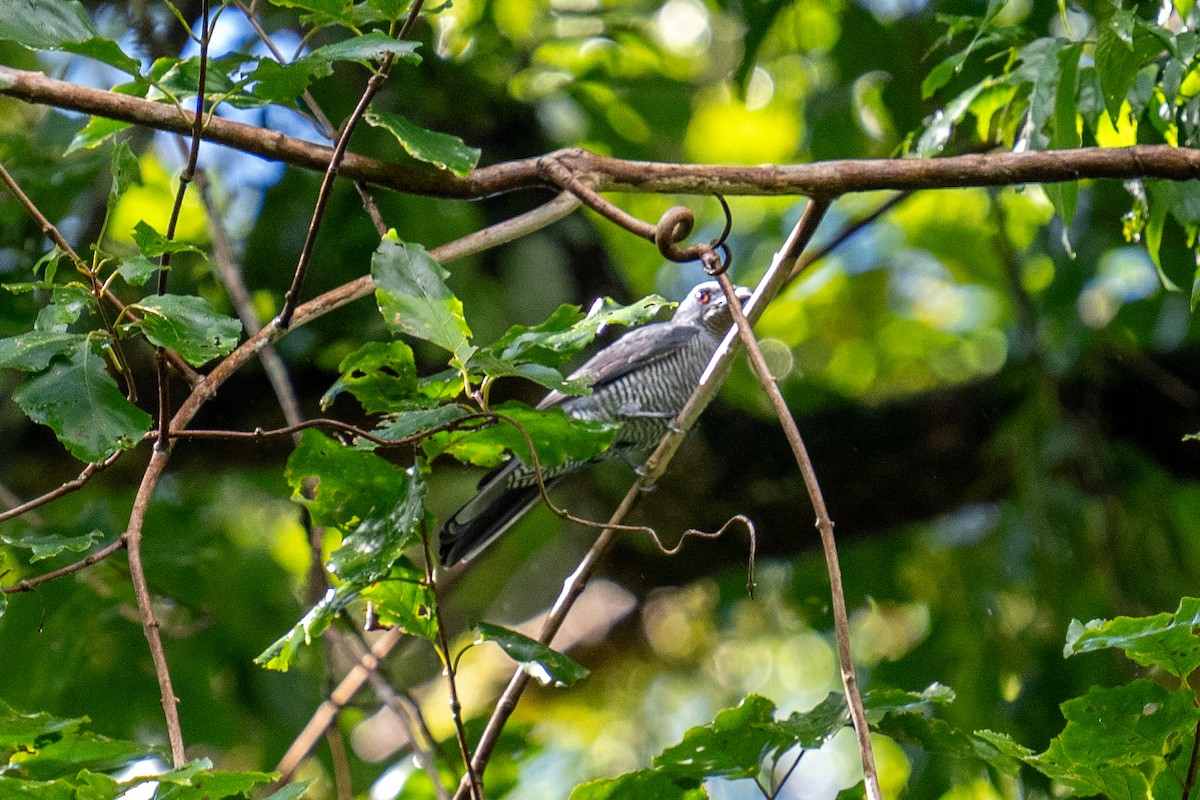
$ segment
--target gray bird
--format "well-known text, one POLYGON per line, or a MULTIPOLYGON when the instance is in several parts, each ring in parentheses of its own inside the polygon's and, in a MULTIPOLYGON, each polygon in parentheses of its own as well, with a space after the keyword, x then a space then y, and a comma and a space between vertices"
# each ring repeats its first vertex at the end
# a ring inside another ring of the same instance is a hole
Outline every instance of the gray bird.
MULTIPOLYGON (((618 421, 622 423, 611 446, 597 458, 620 456, 636 467, 643 463, 685 404, 733 320, 724 294, 716 280, 696 285, 680 303, 670 321, 646 325, 628 332, 592 357, 569 377, 591 379, 592 394, 577 397, 551 391, 538 405, 539 410, 559 405, 569 417, 581 420, 618 421)), ((472 559, 519 519, 540 498, 534 470, 515 457, 481 479, 477 495, 448 519, 440 534, 440 561, 447 567, 472 559)), ((583 466, 587 462, 575 461, 542 472, 547 484, 583 466)), ((737 286, 737 296, 743 302, 750 297, 751 290, 737 286)))

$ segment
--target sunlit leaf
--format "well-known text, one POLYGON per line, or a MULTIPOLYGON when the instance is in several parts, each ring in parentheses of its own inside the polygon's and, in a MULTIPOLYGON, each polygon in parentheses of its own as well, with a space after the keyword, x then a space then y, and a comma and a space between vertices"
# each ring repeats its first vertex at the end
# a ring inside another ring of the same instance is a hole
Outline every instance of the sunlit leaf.
POLYGON ((775 704, 764 697, 750 694, 739 706, 718 712, 712 724, 690 728, 679 743, 666 749, 654 759, 654 764, 674 775, 697 781, 716 776, 731 778, 752 778, 758 775, 765 757, 792 746, 793 738, 775 724, 775 704))
POLYGON ((405 497, 408 479, 405 470, 390 463, 376 454, 345 446, 313 429, 307 429, 302 433, 300 442, 288 460, 286 476, 294 491, 293 498, 307 507, 315 524, 348 530, 361 521, 386 515, 405 497), (308 496, 308 479, 316 479, 316 485, 308 496))
POLYGON ((1140 65, 1134 51, 1132 33, 1135 18, 1133 10, 1121 9, 1114 13, 1107 24, 1101 27, 1095 48, 1095 61, 1109 117, 1115 124, 1127 93, 1132 86, 1140 65))
POLYGON ((68 155, 79 150, 88 150, 96 148, 114 135, 130 127, 131 123, 100 117, 91 117, 87 123, 75 136, 65 150, 64 155, 68 155))
POLYGON ((1073 619, 1069 627, 1064 652, 1065 657, 1103 649, 1120 649, 1130 658, 1142 666, 1161 668, 1182 679, 1200 666, 1200 598, 1183 598, 1175 614, 1163 613, 1147 617, 1117 617, 1111 620, 1096 619, 1085 624, 1073 619))
POLYGON ((166 253, 191 252, 203 254, 201 250, 194 245, 182 241, 172 240, 161 234, 143 220, 138 222, 132 232, 132 236, 142 255, 148 258, 156 258, 166 253))
POLYGON ((451 291, 444 281, 449 275, 420 245, 401 242, 391 230, 382 240, 372 259, 371 272, 377 286, 376 297, 380 311, 390 330, 430 341, 451 352, 460 363, 465 364, 476 350, 470 343, 471 331, 463 315, 462 303, 451 291))
POLYGON ((392 134, 411 157, 461 176, 468 175, 478 162, 481 152, 478 148, 469 147, 458 137, 448 134, 429 130, 414 124, 401 115, 371 110, 365 114, 364 121, 373 126, 383 128, 392 134))
POLYGON ((310 55, 327 61, 337 61, 348 60, 369 63, 380 59, 389 53, 402 60, 415 64, 421 61, 421 56, 415 52, 421 43, 410 40, 398 40, 379 31, 372 31, 359 36, 353 36, 319 48, 310 55))
POLYGON ((227 355, 237 346, 241 334, 242 326, 239 320, 218 313, 205 299, 197 296, 164 294, 148 296, 130 307, 142 314, 142 319, 133 324, 143 331, 148 339, 155 344, 173 350, 194 366, 200 366, 215 358, 227 355))
POLYGON ((419 527, 424 519, 424 507, 425 485, 415 467, 403 472, 406 478, 394 488, 396 499, 391 507, 364 519, 345 535, 342 545, 330 555, 327 567, 340 580, 358 584, 380 580, 391 570, 406 549, 419 541, 419 527))
POLYGON ((105 368, 105 361, 90 342, 84 341, 65 353, 66 358, 56 358, 45 371, 29 376, 13 394, 13 399, 33 421, 50 426, 72 455, 86 462, 102 460, 117 450, 135 447, 152 425, 151 417, 128 400, 105 368))
POLYGON ((568 687, 588 676, 589 671, 565 655, 536 640, 512 630, 480 621, 473 628, 479 636, 479 641, 489 641, 497 643, 509 657, 518 662, 524 671, 543 685, 553 685, 557 687, 568 687))

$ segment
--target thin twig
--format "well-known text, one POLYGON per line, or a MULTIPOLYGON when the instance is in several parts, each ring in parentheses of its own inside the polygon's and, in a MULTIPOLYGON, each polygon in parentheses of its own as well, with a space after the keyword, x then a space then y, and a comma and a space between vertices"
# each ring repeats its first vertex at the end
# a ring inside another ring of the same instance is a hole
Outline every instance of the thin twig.
POLYGON ((302 731, 293 741, 274 770, 281 774, 274 787, 288 783, 295 770, 316 744, 341 710, 365 684, 371 672, 376 671, 381 662, 404 637, 404 632, 396 627, 382 634, 372 645, 369 652, 364 654, 359 661, 347 674, 331 694, 316 710, 302 731))
POLYGON ((173 430, 168 434, 171 439, 224 440, 236 441, 243 440, 263 441, 268 439, 294 435, 305 429, 317 427, 331 428, 364 440, 381 447, 395 447, 409 445, 433 433, 454 430, 479 421, 495 419, 498 415, 480 411, 400 439, 388 439, 382 438, 349 423, 330 418, 319 418, 304 420, 296 424, 269 430, 258 428, 253 431, 209 430, 173 430))
MULTIPOLYGON (((276 320, 276 325, 283 329, 288 328, 296 307, 322 222, 333 185, 350 139, 372 100, 381 89, 389 74, 394 60, 394 52, 387 52, 379 66, 368 81, 356 107, 344 124, 329 161, 317 198, 305 241, 289 288, 284 297, 283 306, 276 320)), ((397 38, 403 39, 412 26, 422 7, 423 0, 414 0, 408 17, 397 38)))
POLYGON ((11 594, 31 591, 39 585, 84 569, 108 557, 126 546, 124 538, 119 538, 108 545, 78 561, 48 573, 21 580, 10 586, 0 588, 0 593, 11 594))
MULTIPOLYGON (((208 64, 208 48, 210 37, 208 0, 201 0, 201 26, 198 81, 197 85, 196 106, 193 117, 190 149, 186 165, 180 176, 165 235, 166 241, 174 241, 187 190, 196 172, 204 122, 204 109, 208 64)), ((166 348, 159 346, 156 350, 158 401, 158 438, 155 448, 162 450, 168 447, 167 439, 170 417, 170 395, 168 362, 166 348)), ((169 249, 161 253, 156 286, 157 295, 167 294, 168 276, 172 254, 169 249)))
POLYGON ((423 521, 420 530, 424 555, 426 582, 434 598, 432 611, 437 637, 435 645, 443 665, 443 674, 446 680, 448 693, 448 704, 455 730, 456 739, 464 767, 466 771, 465 776, 470 787, 474 800, 484 800, 483 789, 480 772, 474 768, 462 716, 462 708, 457 689, 457 662, 451 654, 449 641, 441 614, 441 605, 434 570, 434 563, 430 543, 430 534, 423 521))
POLYGON ((154 611, 141 554, 141 546, 145 516, 153 491, 164 470, 170 454, 169 443, 166 448, 154 450, 135 497, 127 529, 122 537, 129 554, 130 575, 144 632, 147 639, 159 686, 174 767, 182 767, 186 760, 178 710, 178 699, 175 695, 160 634, 160 625, 154 611))
POLYGON ((1200 722, 1198 722, 1194 733, 1194 737, 1191 755, 1189 760, 1187 774, 1183 785, 1181 794, 1182 800, 1189 800, 1196 784, 1198 767, 1200 764, 1200 722))
MULTIPOLYGON (((566 578, 562 590, 548 614, 539 637, 543 643, 550 644, 616 536, 613 526, 619 526, 643 492, 660 478, 684 437, 713 398, 731 368, 736 352, 737 332, 731 329, 718 348, 687 403, 646 463, 610 518, 609 527, 602 531, 571 575, 566 578)), ((750 300, 747 314, 755 319, 781 288, 800 253, 811 238, 829 206, 826 200, 812 200, 809 204, 750 300)), ((496 704, 476 747, 472 765, 482 775, 507 721, 513 712, 529 680, 529 674, 517 668, 496 704)), ((470 788, 468 777, 464 775, 455 794, 455 800, 464 800, 470 788)))
POLYGON ((901 191, 891 197, 865 216, 857 220, 844 228, 827 243, 805 253, 797 262, 788 278, 789 283, 794 280, 805 270, 814 263, 824 258, 862 230, 875 222, 880 218, 912 195, 912 191, 901 191))
POLYGON ((34 509, 81 488, 96 474, 102 471, 118 460, 125 451, 118 450, 102 461, 87 464, 79 476, 40 496, 10 508, 0 513, 0 522, 20 516, 34 509))
POLYGON ((867 800, 882 800, 870 738, 870 732, 863 707, 851 654, 849 624, 833 528, 834 524, 829 514, 811 461, 797 425, 774 379, 737 297, 735 287, 726 273, 721 272, 717 277, 723 289, 739 335, 748 353, 752 366, 778 417, 799 468, 814 509, 830 580, 836 640, 845 695, 857 737, 864 774, 867 800))

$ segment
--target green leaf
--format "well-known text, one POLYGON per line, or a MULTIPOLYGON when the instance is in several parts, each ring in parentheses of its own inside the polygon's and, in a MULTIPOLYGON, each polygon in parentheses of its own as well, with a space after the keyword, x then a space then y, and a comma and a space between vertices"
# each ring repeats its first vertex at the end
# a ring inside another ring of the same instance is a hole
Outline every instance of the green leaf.
POLYGON ((383 128, 393 135, 409 155, 418 160, 449 171, 458 176, 467 176, 478 163, 481 152, 478 148, 469 147, 458 137, 448 134, 429 130, 416 125, 398 114, 370 110, 364 116, 364 121, 373 126, 383 128))
MULTIPOLYGON (((1081 144, 1081 138, 1077 124, 1076 100, 1078 83, 1079 60, 1082 53, 1082 44, 1075 44, 1062 50, 1058 55, 1059 80, 1055 96, 1054 123, 1052 128, 1050 144, 1053 149, 1077 149, 1081 144)), ((1070 227, 1076 211, 1078 199, 1078 185, 1074 180, 1046 185, 1046 190, 1065 226, 1070 227)))
POLYGON ((0 368, 10 368, 34 372, 40 371, 46 368, 54 358, 80 346, 87 339, 86 335, 59 331, 34 330, 5 339, 0 339, 0 368))
POLYGON ((347 23, 352 20, 352 0, 269 0, 274 5, 282 7, 295 8, 311 12, 318 18, 324 21, 333 21, 347 23))
POLYGON ((165 253, 192 252, 203 255, 202 251, 194 245, 183 242, 171 240, 159 233, 151 226, 142 219, 135 226, 132 232, 132 236, 142 255, 148 258, 157 258, 165 253))
POLYGON ((102 144, 112 136, 130 127, 131 123, 109 119, 102 117, 91 117, 87 123, 75 136, 64 151, 64 155, 69 155, 77 151, 94 149, 102 144))
POLYGON ((425 485, 416 466, 404 471, 407 480, 398 482, 393 491, 397 495, 394 503, 384 514, 366 517, 345 537, 341 546, 331 554, 327 567, 338 579, 355 584, 364 584, 382 579, 400 559, 406 549, 420 540, 420 527, 425 518, 424 505, 425 485))
POLYGON ((120 265, 116 271, 130 286, 143 286, 160 268, 160 264, 141 255, 138 255, 122 259, 120 265))
POLYGON ((191 365, 200 366, 215 358, 227 355, 237 346, 242 328, 239 320, 219 314, 203 297, 165 294, 148 296, 130 307, 142 313, 143 318, 132 325, 141 329, 149 340, 155 344, 175 351, 191 365))
POLYGON ((52 290, 52 301, 40 311, 35 322, 35 329, 40 331, 65 332, 68 326, 78 321, 83 314, 96 309, 96 301, 89 289, 80 284, 73 283, 62 285, 56 285, 52 290))
POLYGON ((480 353, 508 362, 530 361, 547 366, 556 367, 585 348, 610 325, 634 326, 649 321, 661 310, 675 305, 657 296, 651 295, 627 306, 622 306, 607 298, 594 304, 585 316, 577 306, 562 305, 545 321, 533 327, 513 326, 496 342, 480 349, 480 353))
POLYGON ((429 341, 451 352, 460 364, 465 364, 476 350, 470 343, 471 331, 465 320, 461 302, 451 291, 444 281, 449 275, 420 245, 401 242, 392 230, 383 238, 372 259, 371 272, 377 286, 376 296, 380 312, 392 333, 402 333, 429 341))
POLYGON ((1119 649, 1138 664, 1149 667, 1158 667, 1182 679, 1200 666, 1200 598, 1183 598, 1175 614, 1165 613, 1147 617, 1120 617, 1110 620, 1097 619, 1084 624, 1077 620, 1071 621, 1064 650, 1064 657, 1105 649, 1119 649))
POLYGON ((491 641, 497 643, 509 657, 518 662, 524 671, 543 685, 553 685, 557 687, 568 687, 589 675, 589 671, 565 655, 536 640, 512 630, 480 621, 473 628, 479 635, 479 642, 491 641))
POLYGON ((432 642, 437 640, 437 619, 433 612, 436 601, 436 597, 426 582, 424 573, 407 557, 399 558, 389 574, 363 590, 362 598, 371 602, 380 625, 399 628, 412 635, 420 636, 432 642))
POLYGON ((100 461, 119 449, 128 449, 137 445, 153 423, 151 417, 128 400, 106 370, 103 359, 91 342, 83 341, 66 353, 67 358, 54 360, 48 369, 26 379, 13 394, 13 398, 27 415, 36 422, 50 426, 72 454, 84 462, 100 461))
POLYGON ((358 595, 362 587, 354 585, 344 584, 331 589, 285 634, 275 641, 254 659, 254 663, 268 669, 286 672, 302 646, 311 644, 358 595))
POLYGON ((430 429, 451 423, 466 416, 470 412, 465 407, 455 404, 449 404, 430 409, 425 409, 397 412, 386 417, 378 428, 372 432, 378 437, 394 441, 404 439, 430 429))
POLYGON ((703 800, 709 796, 696 779, 673 776, 664 771, 647 769, 628 773, 615 778, 600 779, 581 784, 572 791, 569 800, 703 800))
POLYGON ((285 474, 294 491, 293 499, 307 507, 316 525, 337 527, 345 532, 363 520, 382 516, 395 507, 406 491, 407 479, 405 471, 373 453, 344 446, 314 429, 307 429, 302 433, 300 443, 289 457, 285 474), (317 483, 310 497, 305 494, 310 479, 316 479, 317 483))
POLYGON ((135 761, 157 754, 152 746, 137 742, 110 739, 87 731, 81 731, 58 736, 47 737, 25 745, 22 750, 19 766, 22 775, 37 780, 50 780, 74 776, 84 769, 96 772, 104 772, 118 769, 135 761))
POLYGON ((327 410, 342 392, 349 391, 370 414, 401 410, 418 392, 417 372, 412 350, 406 343, 397 340, 389 342, 369 342, 343 358, 338 367, 341 376, 320 400, 321 410, 327 410))
POLYGON ((138 75, 139 61, 124 54, 116 43, 100 36, 91 23, 82 5, 76 0, 0 0, 0 40, 12 41, 34 50, 62 50, 92 57, 132 75, 138 75))
POLYGON ((123 141, 117 143, 113 150, 111 166, 112 176, 112 183, 107 204, 107 213, 111 215, 121 197, 131 185, 140 179, 140 168, 138 160, 127 143, 123 141))
POLYGON ((329 62, 348 60, 368 64, 381 59, 390 52, 397 58, 413 64, 421 63, 421 56, 415 52, 421 43, 410 40, 398 40, 379 31, 372 31, 362 35, 350 37, 317 49, 308 57, 321 59, 329 62))
POLYGON ((104 538, 104 533, 97 530, 78 536, 64 536, 56 534, 36 534, 27 529, 19 534, 11 533, 0 533, 0 540, 12 546, 31 550, 30 563, 54 557, 66 551, 81 553, 89 549, 97 542, 104 538))
POLYGON ((568 462, 584 462, 594 458, 610 446, 619 424, 571 419, 558 406, 540 411, 514 401, 493 406, 492 410, 513 421, 500 420, 494 425, 471 430, 450 431, 436 434, 426 441, 425 452, 430 457, 445 453, 463 462, 479 466, 494 467, 503 461, 506 453, 512 452, 527 465, 532 466, 532 458, 525 438, 513 423, 523 429, 533 443, 541 467, 547 471, 568 462))
POLYGON ((1107 688, 1093 687, 1085 696, 1066 701, 1061 707, 1068 724, 1044 753, 1027 760, 1048 776, 1081 795, 1105 794, 1115 798, 1149 798, 1150 781, 1166 767, 1164 756, 1171 741, 1190 732, 1200 718, 1200 710, 1194 706, 1194 694, 1188 688, 1172 692, 1147 680, 1138 680, 1125 685, 1107 688))
POLYGON ((732 779, 757 777, 764 759, 793 745, 793 738, 774 723, 775 704, 766 698, 749 694, 738 707, 719 711, 712 724, 689 729, 679 744, 669 747, 654 759, 654 764, 674 775, 697 781, 716 776, 732 779))
POLYGON ((299 781, 287 785, 263 799, 265 800, 297 800, 305 794, 312 781, 299 781))
POLYGON ((9 750, 32 744, 41 739, 75 731, 88 721, 85 717, 77 718, 58 718, 44 712, 29 714, 21 713, 0 699, 0 750, 9 750))
POLYGON ((1107 23, 1101 27, 1095 48, 1095 61, 1106 106, 1110 118, 1116 126, 1121 106, 1133 84, 1140 66, 1134 50, 1132 34, 1135 18, 1133 10, 1123 9, 1116 11, 1107 23))

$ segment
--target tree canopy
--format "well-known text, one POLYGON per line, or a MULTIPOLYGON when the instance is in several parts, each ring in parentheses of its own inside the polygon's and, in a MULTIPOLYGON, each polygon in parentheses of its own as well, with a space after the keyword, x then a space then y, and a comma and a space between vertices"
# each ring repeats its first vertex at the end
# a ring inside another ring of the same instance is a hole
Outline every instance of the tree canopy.
POLYGON ((0 1, 0 744, 0 797, 61 798, 815 798, 1196 798, 1199 767, 1200 473, 1196 307, 1200 300, 1200 12, 1190 3, 885 0, 462 0, 0 1), (551 487, 546 500, 466 567, 438 568, 436 532, 491 468, 514 456, 543 471, 595 457, 611 445, 615 426, 535 408, 545 392, 588 393, 571 369, 626 330, 668 316, 670 305, 711 274, 758 290, 703 383, 645 466, 608 459, 551 487))

